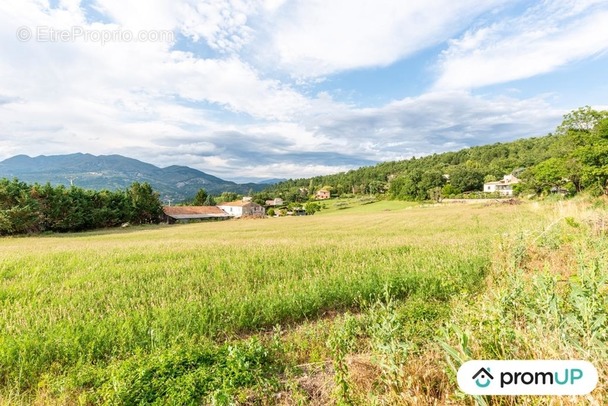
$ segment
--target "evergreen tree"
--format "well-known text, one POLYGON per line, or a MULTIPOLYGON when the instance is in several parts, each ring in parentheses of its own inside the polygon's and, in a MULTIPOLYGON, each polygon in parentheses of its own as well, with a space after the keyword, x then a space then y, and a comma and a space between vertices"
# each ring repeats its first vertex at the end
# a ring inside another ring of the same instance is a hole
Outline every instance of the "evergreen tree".
POLYGON ((201 187, 194 198, 193 205, 198 206, 208 205, 205 203, 209 196, 205 189, 201 187))

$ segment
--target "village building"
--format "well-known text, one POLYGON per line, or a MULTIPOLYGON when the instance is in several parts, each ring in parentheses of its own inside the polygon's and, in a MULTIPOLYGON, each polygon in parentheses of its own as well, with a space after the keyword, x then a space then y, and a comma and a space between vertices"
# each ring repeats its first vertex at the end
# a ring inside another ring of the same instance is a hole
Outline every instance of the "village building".
POLYGON ((170 224, 178 222, 188 222, 194 220, 222 220, 229 219, 231 216, 217 206, 164 206, 163 209, 164 217, 164 221, 170 224))
POLYGON ((235 217, 241 217, 245 216, 256 217, 261 217, 265 216, 265 211, 264 207, 258 204, 253 202, 245 201, 239 200, 241 201, 236 201, 219 204, 220 205, 216 206, 222 210, 230 216, 235 217))
POLYGON ((272 206, 274 207, 279 206, 283 206, 284 204, 284 202, 282 198, 275 198, 272 200, 266 200, 265 205, 268 206, 272 206))
POLYGON ((322 200, 329 199, 331 196, 329 191, 324 189, 320 189, 322 190, 317 191, 315 195, 315 198, 318 200, 322 200))
POLYGON ((484 192, 489 193, 498 193, 504 196, 513 196, 513 186, 518 183, 520 183, 519 179, 512 175, 504 175, 504 177, 502 180, 493 182, 488 182, 484 184, 484 192))

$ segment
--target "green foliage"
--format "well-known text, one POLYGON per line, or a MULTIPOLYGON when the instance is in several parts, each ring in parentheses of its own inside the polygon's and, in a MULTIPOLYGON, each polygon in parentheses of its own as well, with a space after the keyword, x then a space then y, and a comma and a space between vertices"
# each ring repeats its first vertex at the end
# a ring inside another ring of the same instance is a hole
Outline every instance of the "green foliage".
POLYGON ((161 353, 137 354, 121 362, 114 363, 104 368, 89 367, 77 372, 68 379, 73 387, 86 387, 91 388, 79 397, 81 401, 98 404, 136 404, 157 405, 176 404, 183 405, 214 404, 231 404, 242 395, 247 395, 248 391, 256 394, 261 398, 264 393, 271 392, 278 387, 278 375, 283 371, 278 362, 281 358, 281 353, 276 346, 264 344, 255 337, 241 342, 218 345, 212 343, 184 346, 174 346, 161 353))
POLYGON ((414 170, 392 181, 389 190, 392 196, 404 200, 424 200, 428 198, 429 190, 440 188, 444 185, 445 181, 441 172, 437 170, 424 171, 420 170, 414 170))
POLYGON ((205 206, 214 206, 217 204, 213 196, 209 195, 207 195, 202 205, 205 206))
POLYGON ((481 170, 475 169, 470 169, 465 167, 461 167, 454 170, 450 175, 450 184, 456 189, 462 192, 477 191, 483 189, 484 178, 484 174, 481 170))
POLYGON ((375 361, 382 370, 381 380, 385 391, 397 397, 403 390, 404 380, 405 377, 403 368, 407 359, 410 348, 410 343, 403 339, 402 333, 404 328, 399 316, 397 305, 391 297, 386 293, 385 302, 376 302, 370 311, 373 321, 368 328, 371 339, 371 345, 375 355, 375 361))
POLYGON ((147 183, 141 184, 135 181, 128 190, 128 196, 130 200, 131 211, 130 216, 130 221, 139 224, 158 223, 159 220, 162 214, 162 205, 159 199, 158 193, 153 191, 152 187, 147 183))
POLYGON ((548 193, 552 187, 561 186, 565 185, 567 181, 568 172, 566 168, 566 160, 562 158, 550 158, 531 168, 522 175, 522 179, 526 182, 527 186, 535 192, 539 193, 543 192, 548 193))
POLYGON ((447 184, 445 185, 444 185, 441 191, 441 194, 446 197, 448 197, 452 195, 456 195, 462 193, 462 191, 461 190, 456 188, 451 184, 447 184))
POLYGON ((320 210, 321 210, 321 207, 319 203, 317 202, 309 202, 304 205, 304 211, 305 209, 307 215, 313 215, 320 210))
POLYGON ((575 133, 589 132, 595 129, 600 122, 608 118, 608 111, 596 111, 589 106, 585 106, 572 111, 564 115, 563 120, 556 132, 557 134, 564 135, 575 133))
POLYGON ((198 206, 203 206, 208 204, 205 204, 210 195, 207 192, 204 188, 201 188, 197 193, 193 201, 193 205, 198 206))
POLYGON ((235 201, 238 200, 239 196, 237 193, 233 192, 224 192, 218 197, 217 201, 222 203, 235 201))
POLYGON ((341 325, 338 326, 328 340, 327 343, 332 355, 332 361, 335 369, 334 380, 336 385, 335 394, 338 405, 355 405, 352 393, 347 360, 348 353, 352 350, 359 327, 355 318, 347 314, 341 325))
POLYGON ((579 191, 587 189, 597 195, 606 193, 608 189, 608 139, 606 135, 608 131, 608 111, 596 111, 587 106, 574 111, 564 116, 564 120, 557 131, 560 135, 557 142, 552 146, 551 151, 554 156, 543 161, 526 171, 524 178, 531 188, 539 192, 546 192, 552 187, 567 187, 579 191))
POLYGON ((141 224, 158 222, 162 213, 162 207, 157 195, 147 183, 141 184, 135 183, 126 191, 94 191, 73 187, 42 185, 37 184, 29 185, 16 179, 12 180, 0 179, 0 235, 32 233, 47 231, 62 232, 79 231, 116 226, 126 222, 141 224))
POLYGON ((441 202, 441 201, 443 197, 443 193, 442 188, 438 187, 434 187, 428 191, 428 197, 432 200, 436 202, 441 202))

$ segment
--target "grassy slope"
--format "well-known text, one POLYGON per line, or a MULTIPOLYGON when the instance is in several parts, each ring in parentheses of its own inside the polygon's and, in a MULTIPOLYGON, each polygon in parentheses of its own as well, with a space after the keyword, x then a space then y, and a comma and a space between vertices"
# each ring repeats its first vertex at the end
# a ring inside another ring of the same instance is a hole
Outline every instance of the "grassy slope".
MULTIPOLYGON (((303 373, 291 365, 340 358, 341 345, 325 347, 326 327, 340 331, 342 319, 313 322, 321 316, 350 310, 363 311, 359 324, 373 326, 377 317, 391 313, 422 322, 419 326, 396 324, 430 337, 433 333, 423 325, 427 315, 434 324, 450 317, 445 310, 453 297, 477 291, 492 262, 493 244, 503 233, 536 228, 548 221, 546 211, 530 206, 469 206, 419 207, 397 202, 381 202, 308 217, 234 221, 0 240, 0 373, 1 397, 11 402, 36 397, 61 403, 94 402, 142 403, 177 401, 196 404, 201 399, 237 399, 242 388, 273 393, 297 382, 288 379, 278 382, 272 377, 303 373), (273 344, 258 333, 278 324, 288 326, 303 325, 273 344), (368 304, 384 297, 400 310, 388 312, 368 304)), ((383 335, 363 328, 362 336, 383 335)), ((363 341, 362 352, 374 341, 363 341)), ((423 346, 410 334, 412 345, 423 346)), ((292 395, 302 392, 302 387, 290 391, 292 395)))

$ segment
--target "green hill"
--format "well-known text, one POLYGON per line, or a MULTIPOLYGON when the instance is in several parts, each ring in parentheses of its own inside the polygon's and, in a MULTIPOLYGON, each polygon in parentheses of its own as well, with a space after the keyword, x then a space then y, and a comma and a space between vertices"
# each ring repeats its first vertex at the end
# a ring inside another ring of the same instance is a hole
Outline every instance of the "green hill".
POLYGON ((590 187, 604 190, 608 176, 608 111, 596 111, 586 107, 567 114, 555 133, 542 137, 522 139, 510 142, 467 148, 459 151, 436 154, 406 160, 380 163, 376 165, 331 175, 290 180, 276 184, 265 190, 271 195, 280 195, 292 200, 312 194, 321 188, 331 188, 332 195, 357 194, 389 194, 394 198, 409 200, 423 200, 428 198, 428 191, 439 186, 446 195, 472 191, 481 190, 484 182, 499 179, 512 172, 526 181, 524 187, 535 193, 542 193, 555 186, 564 187, 574 192, 590 187))

